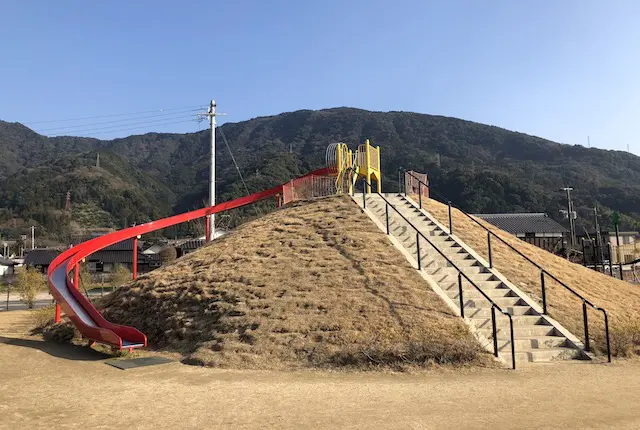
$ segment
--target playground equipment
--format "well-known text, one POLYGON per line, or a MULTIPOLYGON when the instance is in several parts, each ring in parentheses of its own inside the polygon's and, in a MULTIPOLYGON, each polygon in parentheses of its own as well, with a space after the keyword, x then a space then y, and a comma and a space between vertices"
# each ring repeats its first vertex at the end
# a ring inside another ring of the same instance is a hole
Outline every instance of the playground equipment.
POLYGON ((371 192, 371 184, 376 183, 377 192, 381 192, 380 150, 379 146, 375 147, 370 144, 369 139, 366 139, 364 144, 359 145, 355 152, 351 151, 345 143, 334 143, 329 145, 326 151, 326 161, 327 167, 332 175, 336 177, 336 189, 342 191, 351 193, 356 180, 360 177, 366 179, 367 192, 371 192))
MULTIPOLYGON (((141 235, 189 221, 205 218, 207 228, 206 237, 210 240, 209 220, 214 214, 248 205, 269 198, 278 198, 280 204, 299 199, 324 196, 342 192, 347 183, 345 179, 350 168, 377 181, 379 190, 381 175, 379 169, 379 148, 370 147, 368 139, 354 154, 342 143, 334 158, 330 167, 319 169, 289 182, 264 191, 223 203, 110 233, 80 244, 67 250, 54 259, 49 268, 48 273, 50 291, 56 301, 56 322, 60 322, 62 310, 83 336, 91 340, 108 345, 115 349, 125 349, 129 350, 147 346, 147 337, 135 328, 111 323, 104 318, 93 305, 79 290, 79 265, 92 253, 127 239, 137 240, 141 235), (360 162, 367 163, 360 166, 360 162)), ((350 175, 348 186, 353 187, 350 175)), ((134 280, 136 272, 134 263, 134 280)))

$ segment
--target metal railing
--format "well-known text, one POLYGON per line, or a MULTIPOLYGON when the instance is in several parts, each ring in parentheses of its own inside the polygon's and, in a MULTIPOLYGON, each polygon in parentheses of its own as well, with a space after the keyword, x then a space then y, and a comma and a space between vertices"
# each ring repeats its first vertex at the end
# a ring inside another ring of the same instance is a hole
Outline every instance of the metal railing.
MULTIPOLYGON (((513 320, 511 314, 505 311, 496 303, 481 289, 449 258, 439 249, 392 204, 382 194, 373 191, 371 194, 376 194, 382 198, 385 203, 386 233, 390 235, 389 208, 392 208, 416 233, 416 254, 418 270, 422 270, 422 262, 420 246, 420 236, 447 261, 446 262, 458 272, 459 305, 461 317, 465 318, 463 289, 462 280, 464 277, 491 305, 491 312, 493 344, 495 358, 499 356, 499 352, 497 335, 496 310, 508 317, 509 321, 511 349, 512 363, 512 368, 516 369, 516 364, 513 320)), ((367 186, 372 187, 364 178, 361 178, 363 185, 363 208, 366 209, 366 194, 367 186)))
MULTIPOLYGON (((463 210, 458 208, 459 211, 487 232, 487 242, 489 262, 490 269, 493 267, 491 244, 491 237, 494 237, 540 270, 541 290, 541 294, 543 314, 548 315, 547 310, 546 287, 545 277, 549 277, 577 297, 582 301, 584 333, 585 337, 585 351, 590 351, 589 329, 588 325, 587 304, 596 311, 602 312, 604 319, 608 362, 611 362, 611 354, 608 315, 605 309, 597 306, 570 287, 524 254, 481 223, 475 218, 463 210)), ((419 190, 423 186, 428 187, 430 195, 434 195, 446 201, 448 206, 449 235, 453 234, 452 203, 442 195, 413 175, 409 171, 404 171, 419 181, 419 190)), ((422 201, 420 200, 419 205, 422 210, 422 201)), ((406 188, 404 194, 406 195, 406 188)))

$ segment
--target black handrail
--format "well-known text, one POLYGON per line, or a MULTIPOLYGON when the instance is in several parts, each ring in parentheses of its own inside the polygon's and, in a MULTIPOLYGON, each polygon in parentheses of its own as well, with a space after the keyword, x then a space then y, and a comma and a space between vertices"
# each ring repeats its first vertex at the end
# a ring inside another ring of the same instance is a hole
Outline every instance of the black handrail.
MULTIPOLYGON (((511 345, 512 365, 512 369, 516 368, 514 335, 513 320, 511 314, 505 311, 498 305, 483 291, 451 260, 441 251, 392 204, 379 192, 371 191, 381 197, 385 203, 386 219, 387 225, 389 225, 388 208, 390 207, 410 226, 416 231, 416 246, 418 270, 421 270, 421 261, 419 239, 421 236, 434 249, 454 268, 458 271, 458 279, 459 293, 461 308, 461 317, 464 317, 464 306, 462 284, 462 276, 488 300, 492 307, 492 326, 494 349, 494 355, 498 357, 497 329, 495 317, 495 308, 509 319, 511 345)), ((362 178, 364 184, 363 189, 363 208, 366 209, 366 194, 367 186, 372 190, 374 189, 369 182, 362 178)), ((390 234, 388 228, 386 234, 390 234)))
MULTIPOLYGON (((605 309, 597 306, 587 299, 535 262, 514 247, 481 223, 474 217, 463 210, 458 208, 458 210, 482 228, 487 231, 490 267, 493 266, 491 255, 491 245, 490 238, 493 236, 519 255, 528 261, 541 271, 541 294, 543 306, 543 314, 547 315, 547 306, 546 293, 545 274, 583 301, 583 319, 585 335, 585 351, 589 351, 590 347, 588 335, 587 304, 594 310, 603 312, 604 317, 608 360, 608 362, 612 362, 611 355, 608 320, 608 316, 605 309)), ((432 193, 447 201, 449 208, 449 218, 450 232, 452 228, 451 201, 447 199, 440 194, 431 189, 430 185, 425 183, 409 171, 405 170, 405 173, 418 181, 422 186, 426 186, 430 193, 432 193)), ((405 186, 405 196, 407 195, 405 186)))

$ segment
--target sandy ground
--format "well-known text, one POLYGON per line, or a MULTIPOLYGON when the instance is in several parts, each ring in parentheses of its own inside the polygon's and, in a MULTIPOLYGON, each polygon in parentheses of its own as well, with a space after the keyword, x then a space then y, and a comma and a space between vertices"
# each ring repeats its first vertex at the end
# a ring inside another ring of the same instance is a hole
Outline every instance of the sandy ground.
POLYGON ((27 328, 26 311, 0 313, 0 428, 230 428, 601 428, 640 428, 640 363, 636 361, 618 361, 612 365, 572 363, 539 365, 516 371, 497 369, 456 371, 444 370, 413 374, 224 371, 183 365, 176 363, 122 371, 102 363, 107 357, 91 349, 47 343, 25 334, 27 328))

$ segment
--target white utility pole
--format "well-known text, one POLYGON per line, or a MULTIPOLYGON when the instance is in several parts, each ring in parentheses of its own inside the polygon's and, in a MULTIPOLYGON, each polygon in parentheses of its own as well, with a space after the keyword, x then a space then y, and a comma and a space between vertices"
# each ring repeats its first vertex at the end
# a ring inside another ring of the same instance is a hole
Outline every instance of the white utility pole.
MULTIPOLYGON (((216 105, 214 100, 211 100, 210 105, 208 112, 208 115, 210 119, 211 139, 211 156, 210 179, 210 206, 215 206, 215 181, 216 177, 215 172, 215 129, 216 125, 215 118, 215 113, 216 105)), ((212 240, 215 236, 215 216, 213 213, 210 217, 210 236, 212 240)))
MULTIPOLYGON (((210 138, 211 142, 210 157, 211 155, 210 176, 209 190, 210 192, 209 205, 214 206, 216 201, 215 196, 215 177, 216 179, 215 170, 215 131, 216 123, 215 119, 216 113, 216 105, 215 100, 211 100, 207 113, 199 114, 197 115, 201 118, 205 116, 209 118, 211 134, 210 138)), ((211 213, 210 220, 210 236, 213 240, 215 231, 215 215, 211 213)))
POLYGON ((31 226, 31 249, 35 249, 35 226, 31 226))
MULTIPOLYGON (((221 115, 226 115, 224 114, 216 113, 216 104, 215 100, 211 100, 207 113, 199 113, 198 118, 208 117, 210 122, 211 138, 211 155, 210 178, 210 197, 209 202, 210 206, 214 206, 216 204, 215 191, 215 177, 216 179, 215 170, 215 132, 216 124, 215 117, 221 115)), ((215 231, 215 215, 211 213, 210 220, 210 236, 213 240, 215 231)))

